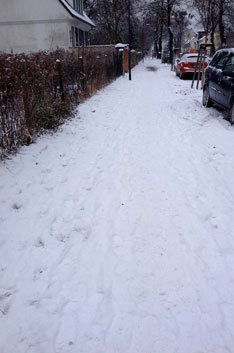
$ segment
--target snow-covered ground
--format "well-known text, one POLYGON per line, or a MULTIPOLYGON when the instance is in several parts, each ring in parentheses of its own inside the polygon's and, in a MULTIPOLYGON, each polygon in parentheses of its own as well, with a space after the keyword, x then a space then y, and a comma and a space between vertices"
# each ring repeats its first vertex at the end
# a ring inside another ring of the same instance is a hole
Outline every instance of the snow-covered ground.
POLYGON ((234 353, 234 218, 233 214, 234 192, 234 129, 216 109, 204 109, 201 104, 201 91, 190 89, 191 80, 181 81, 170 70, 168 66, 149 59, 133 70, 133 79, 130 83, 127 76, 118 80, 78 107, 77 116, 55 135, 41 137, 36 144, 21 149, 18 155, 0 165, 0 353, 234 353))

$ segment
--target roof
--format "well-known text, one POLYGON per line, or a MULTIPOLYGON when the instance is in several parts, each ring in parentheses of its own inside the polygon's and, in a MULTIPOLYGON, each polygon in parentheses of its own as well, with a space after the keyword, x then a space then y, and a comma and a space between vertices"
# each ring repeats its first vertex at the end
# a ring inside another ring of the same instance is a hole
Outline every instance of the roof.
POLYGON ((206 38, 208 36, 206 35, 205 35, 199 39, 199 42, 206 38))
POLYGON ((226 52, 233 53, 234 55, 234 48, 232 48, 224 47, 224 48, 217 51, 218 52, 226 52))
POLYGON ((193 37, 185 42, 184 45, 189 44, 194 38, 195 40, 195 36, 193 36, 193 37))
POLYGON ((87 24, 88 24, 93 27, 97 27, 96 26, 93 21, 89 18, 85 12, 83 12, 83 15, 79 13, 65 0, 59 0, 61 4, 65 7, 72 17, 73 17, 87 24))

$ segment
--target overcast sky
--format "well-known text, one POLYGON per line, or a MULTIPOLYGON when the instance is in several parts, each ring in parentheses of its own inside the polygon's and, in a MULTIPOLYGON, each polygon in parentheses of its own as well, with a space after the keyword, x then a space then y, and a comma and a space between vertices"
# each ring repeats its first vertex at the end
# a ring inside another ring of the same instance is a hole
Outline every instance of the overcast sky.
POLYGON ((192 1, 187 0, 182 0, 181 3, 181 7, 183 7, 187 12, 192 14, 195 17, 191 20, 191 24, 190 26, 195 32, 203 30, 203 27, 201 23, 199 23, 199 16, 198 12, 194 6, 192 5, 192 1))

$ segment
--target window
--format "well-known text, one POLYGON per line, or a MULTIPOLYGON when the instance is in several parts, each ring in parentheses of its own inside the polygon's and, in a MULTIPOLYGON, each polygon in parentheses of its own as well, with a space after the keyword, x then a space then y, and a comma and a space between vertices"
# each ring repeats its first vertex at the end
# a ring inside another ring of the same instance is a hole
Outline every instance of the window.
POLYGON ((73 7, 75 10, 81 14, 83 13, 83 0, 73 0, 73 7))
POLYGON ((234 55, 233 55, 229 57, 227 61, 225 66, 225 70, 232 71, 234 72, 234 55))
POLYGON ((69 33, 70 37, 70 42, 73 46, 72 42, 73 44, 73 38, 72 31, 72 27, 69 33))
POLYGON ((72 44, 72 46, 78 46, 80 45, 79 38, 79 29, 75 27, 71 27, 70 36, 70 40, 72 44))
POLYGON ((75 28, 75 46, 79 46, 80 45, 79 38, 79 32, 78 28, 75 28))
POLYGON ((221 53, 220 56, 219 56, 217 61, 214 65, 216 68, 221 69, 223 68, 224 63, 226 60, 228 56, 228 52, 223 52, 225 53, 221 53))
POLYGON ((70 36, 70 40, 72 44, 72 46, 75 46, 75 27, 71 27, 70 36))
POLYGON ((81 46, 85 45, 90 42, 90 38, 88 37, 88 33, 76 27, 71 27, 70 34, 70 41, 72 44, 72 46, 81 46))
POLYGON ((210 66, 215 66, 220 56, 220 53, 219 53, 215 54, 215 55, 210 63, 210 66))
POLYGON ((198 56, 191 56, 187 58, 188 63, 189 62, 193 62, 191 63, 197 62, 197 60, 198 56))
POLYGON ((85 45, 85 40, 84 31, 80 30, 79 31, 79 36, 80 44, 81 46, 85 45))

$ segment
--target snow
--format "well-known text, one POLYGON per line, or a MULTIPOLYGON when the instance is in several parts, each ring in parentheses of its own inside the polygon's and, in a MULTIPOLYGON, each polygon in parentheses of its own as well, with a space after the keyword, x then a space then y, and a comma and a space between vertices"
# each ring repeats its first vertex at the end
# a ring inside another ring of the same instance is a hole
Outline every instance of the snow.
POLYGON ((227 48, 229 47, 218 50, 218 52, 227 52, 230 54, 228 55, 233 54, 234 54, 234 48, 227 48))
POLYGON ((184 44, 185 45, 191 42, 191 41, 195 39, 195 36, 193 36, 193 37, 187 40, 184 44))
POLYGON ((115 47, 116 49, 123 48, 128 46, 128 44, 125 44, 119 43, 115 45, 115 47))
POLYGON ((190 90, 191 80, 182 81, 171 72, 168 65, 161 65, 157 60, 147 60, 132 71, 132 82, 123 76, 78 107, 76 118, 65 125, 60 133, 40 138, 36 144, 21 149, 18 155, 0 165, 0 353, 210 353, 229 353, 233 351, 234 339, 234 220, 233 213, 234 191, 234 129, 217 110, 201 107, 201 91, 190 90))

